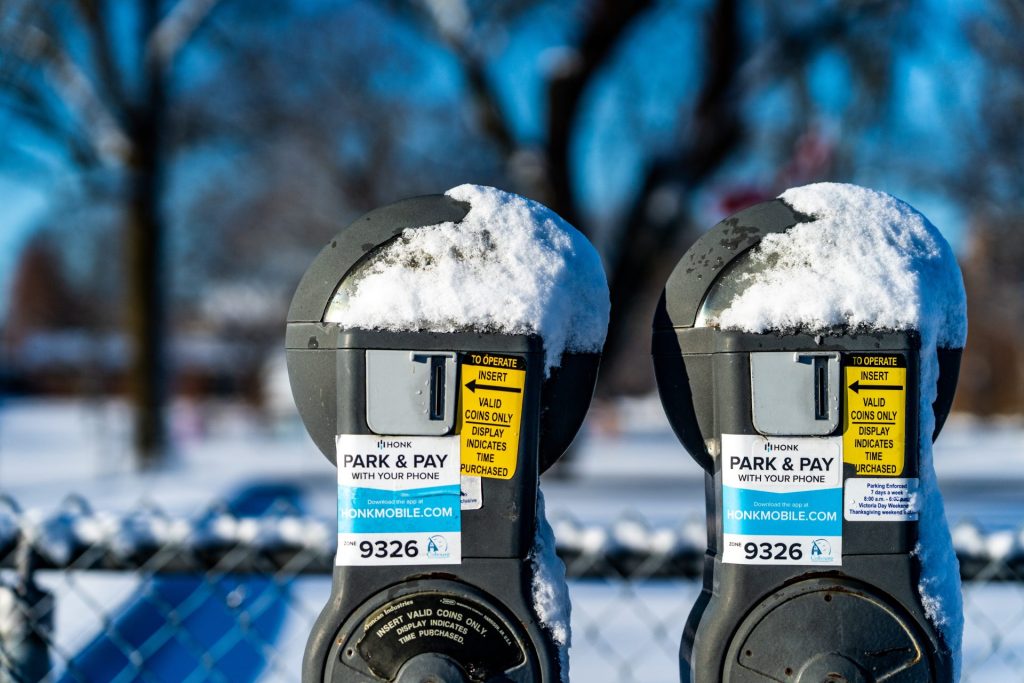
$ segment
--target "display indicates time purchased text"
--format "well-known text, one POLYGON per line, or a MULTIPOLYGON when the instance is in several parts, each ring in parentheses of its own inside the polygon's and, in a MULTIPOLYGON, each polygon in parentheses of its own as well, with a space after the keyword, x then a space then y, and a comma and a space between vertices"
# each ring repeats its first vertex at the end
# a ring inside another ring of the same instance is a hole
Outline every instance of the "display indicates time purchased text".
POLYGON ((460 413, 461 475, 505 479, 511 479, 516 471, 520 438, 520 428, 526 377, 526 361, 523 357, 481 353, 467 353, 462 356, 461 368, 460 413))
POLYGON ((855 465, 857 475, 898 477, 904 472, 907 381, 907 359, 901 354, 860 353, 845 356, 844 378, 845 408, 843 430, 843 446, 844 462, 855 465))

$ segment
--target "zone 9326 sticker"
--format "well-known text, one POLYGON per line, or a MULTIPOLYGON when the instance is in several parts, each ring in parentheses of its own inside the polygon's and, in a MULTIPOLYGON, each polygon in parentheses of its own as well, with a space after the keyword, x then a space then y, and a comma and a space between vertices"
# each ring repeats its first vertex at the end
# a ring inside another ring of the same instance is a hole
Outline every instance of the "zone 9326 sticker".
POLYGON ((392 436, 343 434, 336 437, 338 481, 338 540, 336 564, 340 566, 434 564, 461 564, 461 525, 459 437, 392 436))
POLYGON ((843 496, 841 437, 802 437, 798 438, 724 434, 722 438, 722 497, 723 563, 743 564, 842 565, 842 514, 843 496))

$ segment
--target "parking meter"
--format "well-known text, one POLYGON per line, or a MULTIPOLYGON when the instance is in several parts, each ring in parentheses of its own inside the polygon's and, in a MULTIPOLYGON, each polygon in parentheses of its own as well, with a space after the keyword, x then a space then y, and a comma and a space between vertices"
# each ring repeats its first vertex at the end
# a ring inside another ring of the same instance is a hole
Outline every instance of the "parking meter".
MULTIPOLYGON (((812 220, 778 199, 751 207, 719 223, 693 245, 669 277, 654 320, 653 357, 660 397, 677 437, 705 471, 708 538, 703 590, 686 624, 680 651, 681 679, 703 682, 952 681, 952 651, 926 613, 919 591, 920 571, 915 549, 919 535, 919 376, 922 364, 921 336, 913 330, 859 331, 836 327, 812 335, 799 329, 756 333, 718 326, 715 319, 750 286, 765 262, 751 257, 762 240, 812 220)), ((938 349, 939 389, 934 406, 935 438, 950 408, 959 368, 960 349, 938 349)))
MULTIPOLYGON (((396 241, 427 225, 457 232, 470 207, 448 196, 428 196, 399 202, 366 214, 341 231, 319 254, 298 285, 288 316, 286 354, 293 396, 308 432, 322 452, 338 469, 339 544, 330 600, 315 623, 303 660, 302 681, 433 683, 501 681, 560 681, 562 665, 551 631, 539 620, 533 597, 537 569, 530 556, 537 522, 538 475, 557 460, 575 436, 591 400, 599 359, 598 352, 565 352, 557 367, 545 372, 544 342, 539 335, 500 333, 480 325, 444 331, 365 329, 334 323, 335 311, 396 241)), ((464 254, 459 259, 485 258, 487 254, 464 254)), ((425 264, 410 262, 402 267, 415 270, 425 264)))

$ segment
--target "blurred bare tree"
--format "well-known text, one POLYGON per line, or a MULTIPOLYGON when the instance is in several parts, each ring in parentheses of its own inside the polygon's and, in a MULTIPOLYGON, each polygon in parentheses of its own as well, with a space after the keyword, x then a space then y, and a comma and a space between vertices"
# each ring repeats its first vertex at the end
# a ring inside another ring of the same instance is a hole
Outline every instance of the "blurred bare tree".
POLYGON ((951 195, 969 212, 971 229, 962 263, 968 296, 969 331, 956 407, 979 415, 1016 414, 1024 413, 1024 239, 1024 133, 1024 51, 1021 40, 1024 35, 1024 4, 1016 0, 994 0, 976 10, 967 25, 967 34, 978 59, 975 86, 979 95, 976 110, 956 118, 955 122, 963 147, 963 161, 957 172, 942 178, 951 195))
MULTIPOLYGON (((168 301, 180 304, 172 314, 187 327, 198 322, 215 331, 242 334, 276 346, 287 299, 311 252, 356 213, 404 195, 436 191, 444 180, 500 183, 493 170, 497 165, 478 150, 452 156, 450 144, 458 145, 459 121, 443 103, 412 102, 400 91, 380 87, 381 71, 416 76, 422 42, 402 41, 392 20, 365 3, 220 2, 216 0, 148 0, 138 3, 91 0, 57 3, 29 1, 4 4, 0 18, 0 109, 18 133, 6 139, 5 167, 69 171, 73 182, 54 191, 46 232, 68 261, 87 251, 106 262, 106 271, 120 270, 111 257, 124 254, 123 278, 98 277, 97 268, 78 268, 79 285, 100 302, 121 295, 133 351, 128 383, 136 410, 135 443, 141 466, 156 464, 167 444, 164 415, 168 389, 168 338, 182 328, 168 328, 168 301), (111 242, 110 221, 121 225, 121 237, 111 242)), ((94 320, 83 325, 95 329, 107 322, 94 320)))
MULTIPOLYGON (((547 203, 596 241, 606 261, 614 303, 601 391, 607 394, 651 389, 647 331, 662 283, 681 253, 711 221, 795 184, 828 179, 859 180, 859 169, 883 167, 868 149, 878 130, 886 128, 906 84, 899 60, 918 41, 921 6, 911 0, 810 0, 782 4, 760 0, 570 0, 346 0, 342 1, 202 0, 71 0, 65 3, 23 0, 0 4, 0 103, 19 132, 0 143, 29 151, 63 151, 61 165, 76 174, 75 192, 58 192, 48 224, 65 252, 93 251, 72 287, 90 288, 97 301, 124 292, 135 357, 132 371, 140 453, 158 453, 164 438, 159 413, 167 390, 165 338, 189 329, 276 349, 290 292, 315 249, 358 213, 390 201, 470 182, 499 185, 547 203), (624 161, 608 145, 632 158, 613 202, 596 203, 588 179, 624 161), (822 87, 841 93, 844 104, 827 111, 820 100, 822 87), (124 278, 116 275, 117 233, 123 235, 124 278), (514 84, 518 72, 533 80, 514 84)), ((1020 121, 1020 11, 1011 0, 991 0, 994 10, 978 9, 974 47, 993 84, 976 117, 1001 121, 964 142, 979 173, 1000 174, 975 223, 1003 227, 1012 205, 1019 224, 1021 146, 1014 122, 1020 121)), ((915 161, 889 171, 928 187, 958 192, 965 205, 978 206, 970 181, 953 163, 926 172, 915 161)), ((6 153, 0 165, 10 169, 20 163, 6 153)))
MULTIPOLYGON (((202 179, 189 181, 180 172, 183 201, 177 206, 182 265, 201 274, 191 281, 203 285, 244 282, 267 293, 276 303, 275 315, 245 332, 277 346, 288 299, 315 250, 358 214, 399 198, 446 189, 449 185, 470 181, 501 184, 500 157, 474 137, 471 119, 461 115, 458 98, 425 92, 421 98, 406 88, 429 77, 430 63, 421 54, 430 47, 410 36, 390 16, 368 3, 325 4, 270 22, 245 20, 252 6, 233 5, 209 23, 207 35, 217 59, 216 67, 195 79, 173 115, 169 126, 177 146, 227 153, 228 159, 213 163, 191 157, 181 161, 202 179)), ((184 294, 187 301, 201 305, 201 297, 184 294)))
POLYGON ((11 2, 5 5, 0 28, 0 77, 5 103, 20 112, 20 123, 49 139, 84 176, 101 170, 117 172, 112 181, 120 185, 127 264, 124 288, 127 326, 133 346, 129 385, 136 410, 135 445, 141 467, 159 461, 167 444, 164 411, 166 400, 166 354, 164 253, 165 223, 161 205, 167 165, 164 142, 167 108, 167 84, 177 56, 218 0, 180 0, 168 8, 158 0, 141 0, 131 6, 107 0, 76 0, 63 3, 11 2))
MULTIPOLYGON (((701 65, 699 81, 677 102, 664 103, 674 114, 674 136, 643 148, 643 135, 636 135, 643 158, 639 180, 623 214, 613 218, 602 245, 611 290, 612 317, 606 346, 602 388, 616 393, 649 391, 652 385, 647 332, 661 287, 672 267, 703 227, 695 213, 696 199, 728 164, 753 151, 778 172, 772 185, 746 194, 726 208, 734 210, 770 196, 787 183, 826 179, 834 173, 832 154, 818 155, 816 163, 806 163, 817 114, 806 83, 816 58, 826 51, 838 57, 849 75, 852 106, 846 114, 845 127, 855 130, 877 122, 890 98, 895 49, 907 43, 911 3, 869 2, 771 3, 737 0, 714 0, 698 18, 700 41, 688 57, 701 65), (757 98, 776 90, 789 101, 793 114, 786 122, 757 109, 757 98)), ((503 153, 511 183, 522 192, 545 202, 594 239, 598 222, 581 207, 579 191, 582 166, 572 155, 585 123, 584 111, 594 90, 630 45, 636 50, 642 22, 652 15, 665 22, 666 5, 648 0, 629 2, 610 0, 570 3, 574 38, 562 47, 547 74, 542 135, 536 140, 519 139, 491 76, 498 51, 504 43, 494 35, 541 4, 521 1, 422 0, 414 3, 392 3, 395 10, 435 33, 458 60, 478 116, 480 128, 503 153)), ((661 53, 655 45, 643 45, 648 69, 629 74, 636 79, 651 78, 661 53)), ((623 94, 618 106, 628 111, 634 104, 628 100, 629 82, 612 86, 623 94)))
MULTIPOLYGON (((206 34, 223 60, 208 78, 198 78, 171 117, 176 142, 193 145, 195 136, 233 147, 240 160, 207 174, 184 203, 187 223, 216 229, 187 231, 194 256, 221 278, 275 284, 271 295, 283 302, 315 246, 356 213, 405 196, 438 191, 466 181, 504 186, 548 204, 600 244, 608 268, 614 306, 602 381, 604 392, 639 392, 651 389, 647 331, 663 278, 704 225, 695 205, 730 162, 759 155, 774 172, 764 187, 730 196, 733 211, 791 184, 830 177, 857 151, 818 134, 818 115, 807 85, 814 60, 826 51, 839 56, 850 75, 851 101, 843 123, 853 130, 866 130, 882 118, 892 93, 893 52, 908 42, 909 5, 882 2, 816 3, 790 9, 776 4, 723 0, 695 9, 689 3, 586 1, 567 3, 528 1, 398 0, 380 4, 357 2, 318 5, 269 24, 243 20, 248 8, 229 6, 209 23, 206 34), (642 156, 640 175, 622 211, 611 215, 592 211, 580 195, 584 164, 573 150, 596 141, 586 134, 595 91, 610 90, 626 119, 645 125, 627 96, 665 47, 644 44, 652 23, 699 23, 692 59, 701 65, 694 85, 663 105, 674 120, 668 140, 634 131, 631 141, 642 156), (540 46, 525 61, 544 64, 539 107, 540 133, 524 133, 498 83, 502 55, 514 38, 553 18, 565 22, 568 39, 556 49, 540 46), (762 117, 756 102, 775 90, 791 103, 791 116, 762 117), (430 88, 436 61, 447 58, 456 66, 460 81, 452 88, 430 88), (623 69, 620 63, 638 52, 641 68, 623 69)), ((276 340, 276 319, 270 316, 267 328, 248 333, 276 340)))

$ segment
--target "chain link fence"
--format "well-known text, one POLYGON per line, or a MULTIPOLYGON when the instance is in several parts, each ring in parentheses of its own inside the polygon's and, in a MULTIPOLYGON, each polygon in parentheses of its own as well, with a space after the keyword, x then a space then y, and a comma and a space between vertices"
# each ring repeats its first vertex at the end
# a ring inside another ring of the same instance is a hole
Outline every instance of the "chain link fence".
MULTIPOLYGON (((81 498, 69 498, 52 514, 21 510, 13 499, 0 497, 0 681, 227 681, 297 681, 304 642, 329 593, 335 534, 331 521, 301 514, 290 499, 276 499, 271 488, 245 509, 215 507, 192 517, 175 516, 153 506, 142 506, 121 515, 95 511, 81 498)), ((683 625, 700 588, 705 525, 701 517, 670 525, 651 524, 637 514, 625 513, 610 524, 595 524, 556 512, 550 515, 569 578, 573 618, 572 677, 574 681, 678 681, 678 648, 683 625)), ((961 521, 953 529, 963 577, 966 615, 964 681, 1024 681, 1024 531, 987 531, 974 522, 961 521)))

